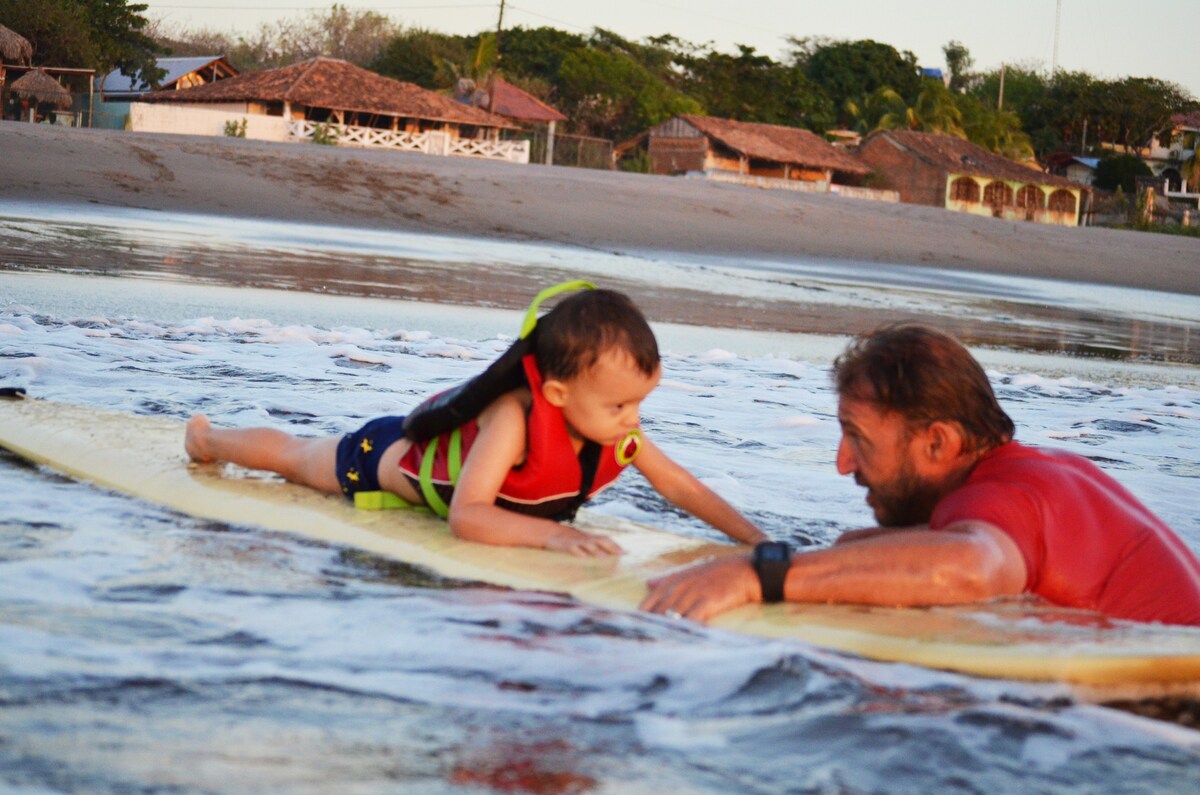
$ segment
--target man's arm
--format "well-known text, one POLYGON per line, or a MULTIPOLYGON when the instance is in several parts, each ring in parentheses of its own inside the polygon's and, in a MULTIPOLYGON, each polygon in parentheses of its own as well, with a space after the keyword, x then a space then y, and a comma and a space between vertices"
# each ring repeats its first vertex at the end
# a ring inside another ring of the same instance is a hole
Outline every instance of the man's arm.
POLYGON ((671 503, 704 521, 737 541, 750 544, 767 540, 767 536, 718 495, 702 483, 692 474, 673 460, 643 435, 643 447, 633 463, 656 490, 671 503))
MULTIPOLYGON (((1026 582, 1026 566, 1017 546, 1001 529, 981 521, 963 521, 936 532, 920 526, 794 556, 785 583, 785 598, 789 601, 905 606, 966 603, 1023 592, 1026 582)), ((715 561, 653 581, 641 608, 654 612, 674 612, 701 622, 740 605, 762 600, 761 585, 748 559, 740 557, 715 561)))

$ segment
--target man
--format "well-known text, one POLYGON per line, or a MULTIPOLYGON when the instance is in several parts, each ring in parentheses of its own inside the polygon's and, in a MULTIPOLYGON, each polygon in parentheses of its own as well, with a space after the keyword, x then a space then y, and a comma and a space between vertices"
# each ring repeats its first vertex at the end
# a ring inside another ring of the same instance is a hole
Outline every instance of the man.
POLYGON ((1127 491, 1085 459, 1064 452, 1027 447, 1012 440, 1015 427, 998 403, 982 368, 959 342, 942 332, 920 325, 888 326, 852 343, 833 365, 842 435, 837 454, 837 469, 868 489, 866 499, 881 527, 846 532, 829 548, 792 556, 785 545, 768 541, 757 546, 753 558, 722 559, 652 582, 643 609, 702 620, 746 603, 781 600, 906 606, 964 603, 1029 592, 1060 605, 1096 610, 1116 618, 1200 626, 1200 562, 1182 541, 1127 491))

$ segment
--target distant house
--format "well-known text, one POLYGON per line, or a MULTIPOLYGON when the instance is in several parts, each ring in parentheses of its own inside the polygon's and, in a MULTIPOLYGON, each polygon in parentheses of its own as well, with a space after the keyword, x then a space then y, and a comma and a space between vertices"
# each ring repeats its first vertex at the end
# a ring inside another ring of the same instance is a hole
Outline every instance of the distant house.
POLYGON ((889 182, 904 202, 928 205, 971 214, 1070 226, 1078 226, 1085 186, 1068 178, 1053 175, 1016 163, 965 140, 948 136, 904 130, 874 132, 864 140, 857 152, 861 160, 889 182))
POLYGON ((139 79, 123 74, 119 69, 111 71, 99 79, 93 99, 94 116, 92 126, 115 129, 123 129, 130 114, 130 104, 154 90, 178 90, 235 76, 239 73, 224 56, 204 56, 157 59, 156 65, 166 71, 157 89, 139 79))
POLYGON ((1200 207, 1200 185, 1189 185, 1183 174, 1182 165, 1196 156, 1200 143, 1200 110, 1195 110, 1187 114, 1174 114, 1171 119, 1171 129, 1163 133, 1155 142, 1147 161, 1155 175, 1166 179, 1165 195, 1172 198, 1194 202, 1200 207))
POLYGON ((852 155, 835 147, 819 136, 807 130, 777 125, 743 122, 727 119, 695 115, 680 115, 652 128, 624 147, 627 152, 633 143, 645 146, 652 172, 658 174, 678 174, 690 172, 727 173, 784 180, 820 183, 827 187, 837 179, 852 181, 868 174, 870 169, 852 155))
POLYGON ((1074 157, 1071 162, 1065 168, 1064 176, 1073 181, 1090 186, 1094 183, 1096 169, 1099 163, 1099 158, 1074 157))
POLYGON ((111 71, 100 80, 98 91, 103 101, 133 101, 154 90, 180 90, 237 76, 239 71, 229 63, 225 56, 208 56, 159 58, 155 64, 166 71, 166 75, 159 81, 156 89, 142 81, 124 74, 119 69, 111 71))
POLYGON ((507 119, 406 82, 397 81, 337 59, 319 57, 281 68, 246 74, 182 90, 151 92, 133 107, 144 104, 149 109, 135 113, 135 129, 202 134, 243 134, 249 138, 300 141, 319 141, 345 145, 528 162, 528 141, 499 141, 499 131, 517 127, 507 119), (163 113, 152 113, 153 106, 166 106, 163 113))
POLYGON ((1165 196, 1170 198, 1196 202, 1200 201, 1200 186, 1187 184, 1181 169, 1181 165, 1195 156, 1200 138, 1200 110, 1194 110, 1188 113, 1178 113, 1171 116, 1170 127, 1157 134, 1148 147, 1131 147, 1103 142, 1099 144, 1100 148, 1123 154, 1131 154, 1141 159, 1150 169, 1153 175, 1161 178, 1165 196))
POLYGON ((567 117, 555 108, 505 80, 497 75, 491 82, 488 103, 485 107, 492 112, 525 126, 546 127, 546 143, 543 161, 548 165, 553 163, 554 143, 557 123, 566 121, 567 117))

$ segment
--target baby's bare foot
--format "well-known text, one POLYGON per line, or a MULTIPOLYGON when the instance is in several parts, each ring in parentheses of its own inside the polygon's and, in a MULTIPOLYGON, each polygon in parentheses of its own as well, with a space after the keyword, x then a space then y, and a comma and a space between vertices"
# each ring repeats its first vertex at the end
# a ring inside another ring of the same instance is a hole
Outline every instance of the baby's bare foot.
POLYGON ((211 431, 211 424, 204 414, 196 414, 187 422, 185 438, 185 449, 191 460, 200 463, 209 463, 215 460, 209 452, 208 438, 211 431))

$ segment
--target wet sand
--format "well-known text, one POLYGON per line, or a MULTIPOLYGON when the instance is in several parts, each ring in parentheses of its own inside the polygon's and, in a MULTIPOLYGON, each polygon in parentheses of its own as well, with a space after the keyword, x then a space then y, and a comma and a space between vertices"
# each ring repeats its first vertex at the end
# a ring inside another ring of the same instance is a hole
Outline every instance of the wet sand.
MULTIPOLYGON (((220 223, 187 241, 185 213, 552 244, 609 252, 668 252, 675 260, 687 256, 826 263, 878 291, 909 278, 896 265, 1077 282, 1200 295, 1200 240, 1102 229, 1065 229, 969 217, 930 208, 718 185, 695 180, 509 164, 388 152, 0 123, 0 151, 4 151, 0 201, 36 216, 79 206, 79 216, 113 207, 157 211, 175 228, 158 234, 137 230, 132 216, 106 229, 87 224, 41 223, 33 234, 0 220, 0 269, 95 273, 519 309, 546 283, 579 277, 566 257, 560 266, 488 263, 486 255, 461 262, 430 261, 410 252, 340 255, 338 251, 242 244, 222 236, 220 223)), ((653 320, 720 327, 836 335, 861 333, 890 320, 931 320, 971 344, 1109 358, 1200 364, 1198 319, 1165 320, 1153 311, 1154 295, 1146 293, 1147 312, 1021 300, 964 290, 965 298, 946 305, 879 301, 868 310, 787 295, 732 298, 711 285, 645 283, 636 257, 630 257, 628 274, 604 278, 606 285, 632 293, 653 320)), ((321 235, 320 228, 288 226, 282 234, 321 235)))
POLYGON ((964 216, 933 208, 721 185, 686 179, 434 157, 415 154, 219 138, 126 133, 1 122, 0 199, 60 203, 84 203, 558 243, 610 251, 660 251, 764 258, 836 260, 906 264, 1124 286, 1200 295, 1200 239, 1093 228, 1069 229, 964 216))

